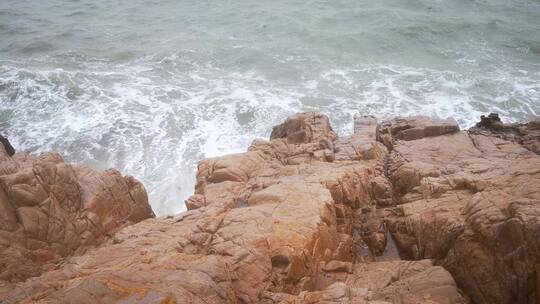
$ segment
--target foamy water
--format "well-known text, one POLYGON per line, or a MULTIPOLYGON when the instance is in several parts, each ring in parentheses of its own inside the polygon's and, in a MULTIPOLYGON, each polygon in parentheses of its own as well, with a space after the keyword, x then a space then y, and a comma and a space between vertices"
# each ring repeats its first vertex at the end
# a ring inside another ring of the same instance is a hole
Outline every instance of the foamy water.
POLYGON ((397 115, 423 114, 438 117, 454 116, 464 128, 473 124, 481 114, 496 111, 507 121, 524 121, 540 114, 540 3, 536 1, 412 1, 408 0, 358 1, 219 1, 83 1, 27 1, 3 0, 0 5, 0 133, 7 134, 16 148, 31 152, 57 150, 69 161, 87 164, 98 169, 114 167, 143 181, 149 193, 152 205, 159 215, 185 210, 183 200, 192 193, 197 160, 207 157, 244 151, 255 137, 268 137, 272 127, 293 112, 314 110, 328 114, 339 133, 352 132, 352 115, 360 113, 384 119, 397 115))

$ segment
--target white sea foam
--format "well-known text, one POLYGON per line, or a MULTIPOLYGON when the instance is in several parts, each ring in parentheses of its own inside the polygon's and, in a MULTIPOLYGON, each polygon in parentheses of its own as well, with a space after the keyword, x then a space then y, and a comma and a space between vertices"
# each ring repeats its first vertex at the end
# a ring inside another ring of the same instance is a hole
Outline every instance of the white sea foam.
POLYGON ((352 131, 352 117, 356 112, 384 119, 398 115, 427 115, 435 117, 456 117, 463 128, 472 125, 480 115, 490 111, 497 111, 508 121, 522 120, 540 113, 540 75, 497 70, 490 74, 472 76, 451 71, 393 65, 363 65, 307 71, 294 83, 268 77, 256 69, 244 72, 231 71, 205 64, 190 62, 178 54, 163 57, 147 56, 126 64, 115 64, 86 59, 77 68, 65 69, 32 68, 33 63, 1 62, 0 67, 0 112, 3 130, 18 149, 33 152, 52 150, 59 151, 71 162, 84 163, 99 169, 114 167, 143 181, 149 192, 152 205, 158 214, 176 213, 185 209, 183 201, 192 193, 197 162, 204 158, 245 151, 253 139, 268 137, 272 126, 282 121, 286 116, 299 111, 314 110, 329 115, 337 131, 342 134, 352 131))
POLYGON ((462 127, 469 127, 483 114, 496 111, 507 121, 524 121, 540 115, 540 30, 540 3, 535 0, 504 1, 500 0, 472 1, 349 0, 308 2, 284 0, 270 1, 159 1, 150 5, 144 0, 123 1, 122 5, 110 0, 76 1, 50 0, 46 1, 2 0, 0 7, 0 133, 7 134, 18 149, 33 152, 52 150, 61 152, 68 161, 87 164, 98 169, 114 167, 143 181, 148 190, 153 207, 160 215, 184 210, 183 200, 192 193, 197 161, 203 158, 244 151, 255 137, 267 138, 273 126, 297 111, 319 111, 329 115, 336 130, 341 134, 352 132, 352 115, 359 113, 385 119, 399 115, 455 116, 462 127))

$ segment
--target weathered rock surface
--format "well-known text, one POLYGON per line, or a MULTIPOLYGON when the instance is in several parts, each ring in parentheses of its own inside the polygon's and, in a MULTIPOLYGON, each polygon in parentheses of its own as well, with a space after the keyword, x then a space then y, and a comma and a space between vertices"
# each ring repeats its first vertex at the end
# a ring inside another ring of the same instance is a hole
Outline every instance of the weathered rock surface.
MULTIPOLYGON (((529 137, 525 143, 514 133, 515 124, 508 126, 498 122, 495 130, 485 127, 483 123, 469 131, 410 141, 402 141, 395 144, 389 159, 389 177, 393 184, 397 207, 394 214, 388 217, 386 221, 395 239, 402 257, 409 259, 433 259, 452 273, 456 281, 475 303, 537 303, 539 299, 540 227, 540 157, 529 148, 538 144, 538 137, 529 137)), ((521 127, 534 129, 535 121, 521 127)))
POLYGON ((411 303, 467 303, 466 299, 458 292, 455 282, 451 275, 440 266, 434 266, 430 260, 422 260, 418 261, 396 261, 353 264, 348 272, 329 271, 319 274, 318 280, 330 285, 317 288, 317 291, 304 291, 296 296, 277 294, 271 294, 273 302, 282 303, 411 303))
POLYGON ((20 154, 13 155, 14 149, 10 146, 0 145, 0 281, 15 282, 39 275, 43 272, 53 269, 66 257, 83 253, 89 248, 100 244, 122 227, 152 217, 153 213, 149 205, 144 187, 132 177, 124 177, 115 170, 97 172, 86 167, 66 164, 58 154, 48 153, 35 156, 20 154))
POLYGON ((454 119, 433 119, 423 116, 414 116, 416 117, 398 118, 384 122, 377 127, 377 138, 391 150, 396 140, 409 141, 420 139, 426 137, 431 137, 449 134, 459 131, 459 127, 457 123, 454 119))
POLYGON ((481 117, 481 121, 475 125, 475 127, 470 129, 469 132, 475 134, 480 134, 498 137, 510 141, 518 143, 527 149, 540 155, 540 120, 532 121, 528 123, 524 123, 504 124, 496 113, 491 113, 490 115, 481 117))
MULTIPOLYGON (((82 255, 66 255, 62 262, 41 275, 22 282, 0 281, 0 301, 7 303, 468 303, 538 303, 540 235, 540 158, 533 148, 538 142, 534 121, 518 132, 502 124, 503 128, 460 131, 454 120, 435 120, 424 117, 401 118, 378 124, 373 117, 357 117, 353 135, 339 137, 333 132, 327 117, 314 113, 300 113, 273 129, 270 141, 256 139, 247 152, 204 160, 199 163, 195 193, 186 202, 188 211, 175 216, 146 220, 122 229, 104 243, 82 255)), ((12 204, 28 201, 34 194, 12 199, 12 204)), ((82 189, 93 179, 79 180, 82 189)))

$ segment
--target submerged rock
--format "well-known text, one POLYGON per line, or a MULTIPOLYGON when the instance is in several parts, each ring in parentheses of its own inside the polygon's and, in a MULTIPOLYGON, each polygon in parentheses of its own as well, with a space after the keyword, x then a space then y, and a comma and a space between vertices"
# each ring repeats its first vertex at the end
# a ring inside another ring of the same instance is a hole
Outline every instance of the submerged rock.
MULTIPOLYGON (((327 117, 314 113, 299 113, 274 128, 270 140, 255 140, 247 152, 202 160, 199 164, 194 195, 186 201, 188 211, 178 215, 147 220, 119 229, 122 225, 111 225, 109 240, 81 255, 68 254, 56 259, 62 263, 48 267, 45 273, 22 282, 0 281, 0 301, 7 303, 33 302, 52 303, 470 303, 533 303, 537 300, 540 242, 540 157, 529 148, 538 143, 533 124, 527 124, 527 139, 502 135, 491 130, 461 131, 454 120, 435 120, 424 117, 401 118, 378 124, 373 117, 356 117, 353 135, 339 137, 333 132, 327 117)), ((148 212, 124 212, 129 204, 113 208, 115 215, 132 222, 148 217, 148 212)), ((11 205, 27 205, 40 193, 11 197, 11 205)), ((73 174, 80 188, 95 189, 95 179, 81 179, 82 174, 73 174)), ((102 213, 118 195, 97 200, 103 202, 102 213)), ((29 219, 28 227, 41 225, 40 217, 29 219)), ((6 227, 14 227, 17 218, 2 221, 6 227)), ((72 210, 70 199, 56 208, 72 210)), ((77 203, 91 206, 88 200, 77 203)))

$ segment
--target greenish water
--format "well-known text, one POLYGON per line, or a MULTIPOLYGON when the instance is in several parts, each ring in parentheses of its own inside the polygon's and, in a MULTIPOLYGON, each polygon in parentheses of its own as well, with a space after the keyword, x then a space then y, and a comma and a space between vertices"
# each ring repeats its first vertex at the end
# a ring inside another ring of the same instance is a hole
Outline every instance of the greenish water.
POLYGON ((540 1, 464 0, 441 1, 415 0, 258 1, 118 0, 68 1, 2 0, 0 6, 0 133, 6 134, 18 149, 33 152, 52 150, 61 152, 67 160, 100 168, 115 167, 142 180, 148 189, 153 207, 160 215, 184 210, 183 200, 192 192, 197 161, 205 157, 245 150, 253 138, 269 136, 271 127, 296 111, 314 110, 329 114, 339 133, 350 132, 354 113, 370 114, 382 119, 397 115, 423 114, 438 117, 455 116, 463 127, 471 126, 480 114, 496 110, 506 121, 521 121, 540 116, 540 1))

